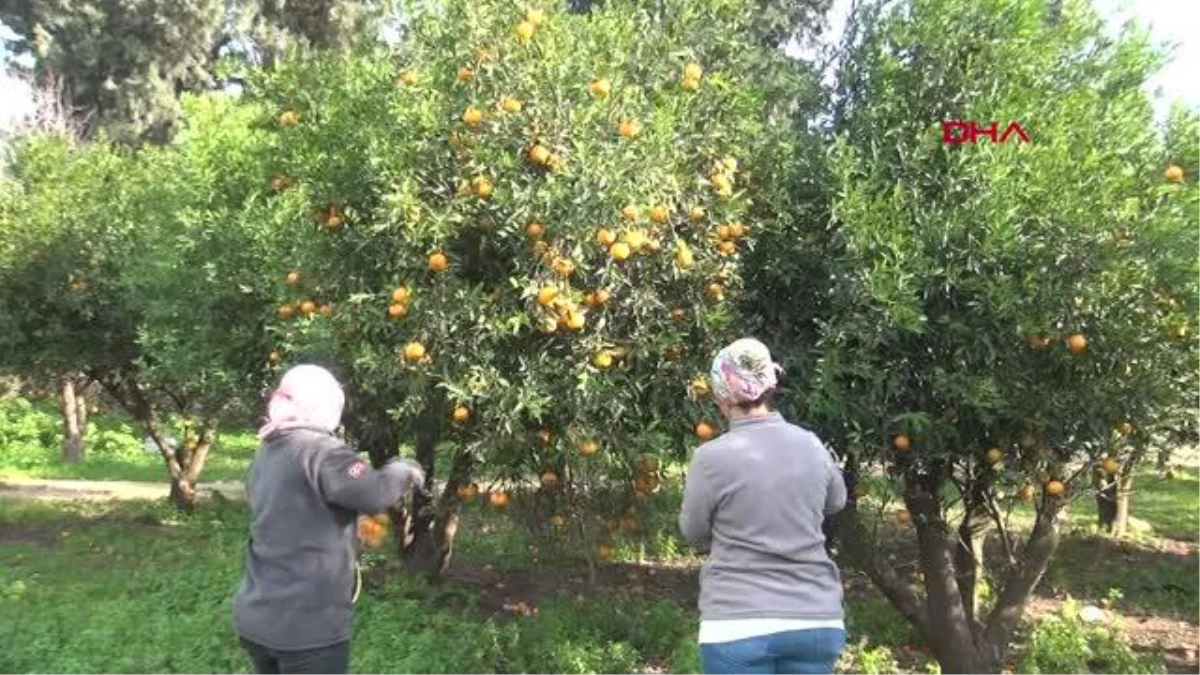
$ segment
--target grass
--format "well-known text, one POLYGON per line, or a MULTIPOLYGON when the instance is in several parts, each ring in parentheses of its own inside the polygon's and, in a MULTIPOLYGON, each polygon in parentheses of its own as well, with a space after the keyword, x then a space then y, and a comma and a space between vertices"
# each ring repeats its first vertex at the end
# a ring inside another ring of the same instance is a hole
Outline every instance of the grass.
MULTIPOLYGON (((602 566, 595 586, 585 584, 580 550, 539 532, 537 524, 496 514, 479 499, 463 512, 450 580, 432 586, 400 573, 388 555, 367 554, 363 561, 376 571, 359 603, 352 666, 356 672, 698 672, 695 558, 677 538, 674 521, 680 499, 678 481, 670 481, 639 510, 647 537, 639 542, 617 538, 615 561, 602 566), (517 617, 503 607, 516 599, 538 607, 537 615, 517 617)), ((231 629, 231 598, 241 577, 248 518, 245 504, 206 502, 188 517, 159 502, 37 504, 0 500, 0 672, 247 672, 248 664, 231 629)), ((1114 609, 1196 623, 1200 593, 1195 547, 1153 538, 1160 535, 1194 542, 1200 505, 1196 470, 1177 470, 1173 482, 1140 475, 1133 513, 1151 528, 1140 538, 1118 541, 1092 534, 1093 505, 1083 498, 1072 507, 1060 549, 1038 593, 1111 605, 1114 609)), ((89 460, 69 468, 58 463, 55 411, 10 400, 0 402, 0 475, 164 480, 160 460, 144 452, 137 433, 118 417, 96 415, 89 460)), ((937 672, 918 636, 873 588, 843 562, 850 638, 839 672, 937 672)), ((1157 664, 1132 653, 1121 637, 1055 614, 1028 627, 1013 658, 1024 672, 1089 671, 1155 670, 1157 664)), ((240 478, 255 449, 252 435, 231 436, 215 452, 207 478, 240 478)), ((904 535, 885 514, 888 529, 904 535)), ((886 485, 877 485, 872 494, 886 494, 886 485)))
MULTIPOLYGON (((76 464, 66 464, 61 461, 59 416, 52 405, 14 398, 0 400, 0 478, 114 480, 164 482, 167 474, 158 452, 148 452, 144 441, 145 435, 126 417, 109 413, 94 414, 88 420, 86 436, 87 445, 84 461, 76 464)), ((243 478, 257 448, 257 440, 253 434, 243 431, 221 433, 210 452, 202 477, 204 481, 239 480, 243 478)))

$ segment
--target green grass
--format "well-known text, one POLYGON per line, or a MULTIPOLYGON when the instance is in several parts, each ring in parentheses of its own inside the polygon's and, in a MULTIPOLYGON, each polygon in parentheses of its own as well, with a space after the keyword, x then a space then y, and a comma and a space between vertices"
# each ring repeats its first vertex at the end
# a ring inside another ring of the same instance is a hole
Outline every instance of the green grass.
MULTIPOLYGON (((76 464, 66 464, 61 461, 59 417, 52 405, 18 398, 0 399, 0 478, 116 480, 162 482, 166 480, 166 472, 161 456, 147 452, 144 443, 145 434, 126 417, 109 413, 94 414, 88 421, 86 437, 87 445, 84 461, 76 464)), ((243 478, 257 448, 257 441, 253 434, 243 431, 220 433, 210 453, 201 479, 205 481, 239 480, 243 478)))
MULTIPOLYGON (((1169 480, 1153 469, 1147 467, 1136 474, 1131 497, 1131 513, 1134 518, 1148 524, 1151 529, 1146 533, 1131 532, 1131 536, 1161 537, 1183 541, 1196 541, 1200 525, 1200 474, 1194 469, 1174 467, 1174 477, 1169 480)), ((1097 520, 1095 499, 1085 495, 1072 503, 1068 525, 1086 530, 1096 527, 1097 520)))

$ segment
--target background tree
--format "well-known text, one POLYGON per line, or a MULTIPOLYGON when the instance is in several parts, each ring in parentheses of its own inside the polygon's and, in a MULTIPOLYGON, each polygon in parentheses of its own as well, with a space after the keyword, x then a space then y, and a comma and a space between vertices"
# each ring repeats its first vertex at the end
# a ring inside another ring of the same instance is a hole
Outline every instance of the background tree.
MULTIPOLYGON (((1086 494, 1091 470, 1134 462, 1140 437, 1161 428, 1160 412, 1188 400, 1184 371, 1194 367, 1195 344, 1177 339, 1196 323, 1195 226, 1172 214, 1192 208, 1196 186, 1174 183, 1141 86, 1162 60, 1139 32, 1108 39, 1097 16, 1083 3, 1066 4, 1052 23, 1046 2, 961 3, 953 0, 917 0, 904 4, 867 3, 850 22, 859 26, 840 67, 834 121, 832 221, 796 219, 792 246, 772 246, 774 267, 792 272, 790 304, 766 303, 767 314, 786 322, 793 373, 807 393, 799 409, 846 456, 849 479, 861 484, 843 522, 847 562, 862 567, 904 616, 923 633, 946 673, 998 670, 1025 604, 1056 546, 1058 516, 1070 499, 1086 494), (896 523, 915 526, 915 576, 898 575, 865 507, 885 508, 899 500, 896 523), (1030 130, 1033 144, 943 144, 942 121, 1021 122, 1030 130), (985 560, 982 541, 990 530, 1003 555, 985 560), (799 302, 794 289, 810 289, 799 302)), ((816 205, 798 198, 796 214, 821 213, 819 191, 816 205)), ((763 277, 782 289, 777 271, 763 277)))

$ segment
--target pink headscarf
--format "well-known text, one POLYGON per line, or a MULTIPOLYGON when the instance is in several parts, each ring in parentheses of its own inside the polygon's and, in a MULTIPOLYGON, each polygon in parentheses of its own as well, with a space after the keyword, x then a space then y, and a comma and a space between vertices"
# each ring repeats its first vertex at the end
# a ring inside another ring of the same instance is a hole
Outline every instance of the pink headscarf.
POLYGON ((768 348, 760 341, 750 338, 743 338, 732 343, 720 351, 714 359, 710 373, 714 395, 719 402, 732 405, 758 400, 766 391, 777 387, 777 375, 783 369, 772 361, 768 348))
POLYGON ((315 427, 332 432, 339 426, 344 404, 344 393, 336 378, 326 369, 313 365, 301 365, 292 368, 284 375, 278 387, 272 395, 268 405, 268 421, 259 431, 259 438, 265 438, 276 431, 288 428, 303 426, 315 427))

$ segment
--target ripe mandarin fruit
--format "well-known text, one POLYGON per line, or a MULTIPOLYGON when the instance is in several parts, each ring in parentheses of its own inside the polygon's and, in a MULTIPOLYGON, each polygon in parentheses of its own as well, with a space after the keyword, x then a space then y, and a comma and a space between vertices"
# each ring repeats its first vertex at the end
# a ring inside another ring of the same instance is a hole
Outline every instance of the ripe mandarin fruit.
POLYGON ((606 78, 596 78, 588 85, 589 92, 595 99, 604 99, 608 97, 611 91, 611 82, 606 78))
POLYGON ((300 280, 300 272, 296 270, 290 270, 286 275, 285 280, 286 284, 290 286, 294 286, 298 284, 300 280))
POLYGON ((403 357, 406 361, 413 362, 421 360, 426 354, 426 348, 419 342, 410 342, 403 348, 403 357))
POLYGON ((723 241, 732 239, 733 238, 731 225, 723 224, 717 227, 716 232, 718 239, 723 241))
POLYGON ((481 199, 487 199, 494 193, 494 187, 489 179, 482 177, 477 177, 472 183, 476 196, 481 199))
POLYGON ((269 360, 271 363, 275 363, 281 360, 282 357, 278 351, 272 350, 269 354, 269 360))
POLYGON ((720 255, 727 256, 734 254, 737 248, 733 241, 723 241, 719 243, 717 248, 720 255))
POLYGON ((576 311, 569 312, 566 320, 566 324, 569 329, 577 331, 583 329, 586 323, 585 315, 582 312, 576 311))
POLYGON ((904 434, 899 434, 893 438, 893 446, 896 450, 905 451, 911 447, 911 441, 908 435, 904 434))
POLYGON ((544 226, 539 222, 535 221, 529 223, 526 227, 525 231, 528 236, 536 239, 542 237, 544 232, 544 226))
POLYGON ((700 222, 704 220, 706 216, 706 212, 705 209, 699 206, 694 206, 689 209, 689 219, 693 222, 700 222))
POLYGON ((906 509, 899 509, 895 511, 895 516, 898 523, 902 525, 908 525, 911 521, 911 516, 910 512, 906 509))
POLYGON ((407 287, 403 286, 398 286, 393 290, 391 298, 394 303, 406 303, 410 296, 410 293, 407 287))
POLYGON ((298 125, 299 121, 299 114, 292 110, 287 110, 280 114, 279 122, 281 126, 290 128, 298 125))
POLYGON ((543 10, 536 8, 531 8, 526 11, 525 20, 535 26, 541 26, 544 22, 545 18, 545 14, 543 10))
POLYGON ((1048 495, 1052 497, 1061 497, 1065 492, 1065 486, 1060 480, 1051 480, 1045 484, 1045 490, 1048 495))
POLYGON ((623 242, 619 242, 612 245, 609 250, 610 257, 616 261, 625 261, 631 254, 630 246, 623 242))
POLYGON ((405 86, 412 86, 418 83, 418 77, 415 71, 408 69, 401 71, 398 77, 398 81, 405 86))
POLYGON ((693 79, 697 80, 701 78, 703 74, 703 68, 697 63, 691 62, 686 64, 683 71, 683 76, 688 79, 693 79))
POLYGON ((600 289, 594 292, 594 296, 595 304, 600 305, 605 304, 610 298, 610 293, 606 290, 600 289))
POLYGON ((540 165, 545 165, 551 156, 551 152, 545 147, 539 144, 536 144, 528 150, 528 158, 532 163, 540 165))
POLYGON ((510 500, 508 494, 503 491, 493 491, 489 496, 489 502, 491 506, 497 509, 502 509, 508 506, 510 500))
POLYGON ((599 450, 599 444, 594 440, 589 439, 580 443, 578 448, 581 455, 588 456, 596 454, 599 450))
POLYGON ((605 350, 606 351, 601 351, 596 354, 593 359, 593 365, 601 370, 609 368, 613 363, 613 356, 610 352, 605 350))
POLYGON ((723 286, 716 282, 712 282, 707 288, 707 292, 710 298, 717 301, 723 300, 725 296, 723 286))
POLYGON ((463 83, 470 83, 474 78, 474 73, 471 68, 464 66, 457 69, 457 79, 463 83))
POLYGON ((993 465, 1002 461, 1004 457, 1003 451, 998 448, 993 448, 987 451, 987 459, 988 463, 993 465))
POLYGON ((690 270, 694 265, 694 257, 691 251, 681 241, 678 246, 675 255, 675 266, 681 270, 690 270))
POLYGON ((1181 182, 1185 176, 1182 168, 1176 165, 1171 165, 1165 170, 1164 175, 1165 179, 1170 182, 1181 182))
POLYGON ((515 29, 515 34, 519 42, 526 43, 532 39, 536 31, 536 26, 534 23, 527 21, 521 21, 515 29))
POLYGON ((306 316, 310 316, 315 313, 317 308, 316 303, 311 300, 305 300, 300 305, 299 309, 301 314, 306 316))
POLYGON ((636 221, 640 215, 637 207, 631 204, 621 208, 621 214, 624 219, 631 221, 636 221))
POLYGON ((402 303, 391 303, 388 310, 389 316, 397 319, 402 318, 407 315, 408 309, 406 305, 402 303))
POLYGON ((625 120, 619 123, 617 131, 620 136, 627 139, 631 139, 639 135, 641 128, 640 123, 634 120, 625 120))
POLYGON ((671 311, 671 318, 676 321, 683 321, 686 317, 686 310, 682 308, 676 308, 671 311))
POLYGON ((1116 459, 1112 457, 1108 457, 1101 463, 1101 467, 1104 472, 1111 476, 1116 475, 1120 472, 1121 466, 1120 462, 1116 459))
POLYGON ((575 264, 571 260, 564 258, 557 258, 552 264, 552 268, 560 277, 568 277, 572 275, 576 268, 575 264))
POLYGON ((501 108, 507 113, 513 114, 518 113, 522 110, 523 106, 520 100, 511 96, 506 96, 501 99, 501 108))
POLYGON ((649 217, 651 221, 660 224, 665 224, 670 219, 670 211, 665 205, 655 205, 650 209, 649 217))
POLYGON ((566 517, 559 514, 555 514, 550 520, 552 526, 557 529, 560 529, 566 526, 567 522, 566 517))
POLYGON ((318 314, 323 317, 326 318, 332 317, 334 310, 333 305, 329 303, 326 303, 319 306, 318 310, 318 314))
POLYGON ((548 428, 541 428, 538 433, 538 438, 540 442, 544 445, 550 445, 553 440, 553 432, 548 428))
POLYGON ((469 126, 475 126, 482 122, 484 116, 483 111, 472 106, 467 108, 462 115, 462 121, 469 126))
POLYGON ((1035 494, 1035 491, 1033 487, 1029 485, 1023 485, 1018 492, 1018 498, 1022 501, 1028 501, 1032 500, 1035 494))
POLYGON ((286 303, 279 306, 277 310, 277 314, 280 319, 285 320, 291 319, 296 314, 296 307, 291 303, 286 303))
POLYGON ((697 396, 703 396, 708 394, 710 390, 710 385, 707 377, 703 376, 696 376, 689 384, 690 390, 697 396))
POLYGON ((462 423, 468 421, 470 416, 470 410, 465 406, 460 405, 455 407, 452 413, 452 418, 455 422, 462 423))
POLYGON ((1133 434, 1135 429, 1133 424, 1128 421, 1124 421, 1117 425, 1116 430, 1118 434, 1124 437, 1128 437, 1133 434))
POLYGON ((697 424, 694 430, 695 435, 702 441, 707 441, 713 438, 716 434, 716 430, 711 424, 706 421, 702 421, 697 424))
POLYGON ((551 304, 559 296, 559 288, 552 286, 546 286, 539 289, 537 298, 540 305, 547 306, 551 304))
POLYGON ((700 85, 699 80, 688 78, 684 78, 680 84, 681 88, 685 91, 694 92, 698 90, 700 85))
POLYGON ((558 477, 553 471, 547 471, 540 475, 540 484, 545 489, 552 489, 558 485, 558 477))
POLYGON ((596 239, 601 245, 606 247, 611 245, 617 240, 617 235, 611 230, 606 228, 602 228, 597 231, 596 239))
POLYGON ((632 229, 624 233, 623 240, 630 248, 632 252, 640 251, 647 243, 645 233, 639 229, 632 229))
POLYGON ((444 253, 438 252, 433 252, 428 259, 428 269, 434 272, 442 272, 446 270, 448 266, 448 260, 444 253))
POLYGON ((1088 346, 1088 342, 1085 336, 1078 333, 1076 333, 1069 336, 1066 341, 1068 349, 1074 354, 1078 355, 1086 352, 1088 346))
POLYGON ((597 559, 604 561, 610 559, 613 553, 613 550, 611 546, 607 544, 602 543, 597 546, 597 559))

